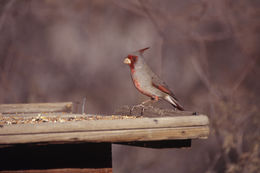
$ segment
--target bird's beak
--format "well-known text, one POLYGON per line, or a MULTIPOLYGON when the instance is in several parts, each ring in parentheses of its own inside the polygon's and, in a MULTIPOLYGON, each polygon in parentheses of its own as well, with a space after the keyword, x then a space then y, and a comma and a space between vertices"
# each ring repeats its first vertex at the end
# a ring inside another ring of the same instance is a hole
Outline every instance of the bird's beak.
POLYGON ((129 58, 125 58, 124 63, 127 64, 131 64, 131 60, 129 58))

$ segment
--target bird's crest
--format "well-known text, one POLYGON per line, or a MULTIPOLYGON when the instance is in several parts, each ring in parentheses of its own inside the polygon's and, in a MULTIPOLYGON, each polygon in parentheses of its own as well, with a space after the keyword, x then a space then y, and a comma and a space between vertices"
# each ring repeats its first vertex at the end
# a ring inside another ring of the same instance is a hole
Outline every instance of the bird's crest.
POLYGON ((139 50, 137 51, 142 55, 144 52, 145 51, 149 49, 151 47, 147 47, 139 50))

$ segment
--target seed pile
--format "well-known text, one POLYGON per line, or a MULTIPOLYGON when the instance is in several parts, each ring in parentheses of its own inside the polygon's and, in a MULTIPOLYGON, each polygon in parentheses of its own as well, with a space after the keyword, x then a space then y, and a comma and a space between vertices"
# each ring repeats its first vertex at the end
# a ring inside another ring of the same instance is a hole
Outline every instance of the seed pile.
POLYGON ((9 115, 8 116, 2 115, 0 113, 0 126, 6 125, 23 124, 36 124, 49 122, 54 123, 74 122, 78 121, 93 120, 107 120, 126 119, 133 119, 138 118, 141 116, 137 116, 117 115, 111 115, 107 116, 101 115, 81 115, 77 114, 76 116, 72 114, 71 116, 64 116, 61 114, 59 115, 58 113, 56 116, 50 115, 52 116, 38 113, 40 114, 38 114, 34 116, 20 116, 19 114, 9 115))

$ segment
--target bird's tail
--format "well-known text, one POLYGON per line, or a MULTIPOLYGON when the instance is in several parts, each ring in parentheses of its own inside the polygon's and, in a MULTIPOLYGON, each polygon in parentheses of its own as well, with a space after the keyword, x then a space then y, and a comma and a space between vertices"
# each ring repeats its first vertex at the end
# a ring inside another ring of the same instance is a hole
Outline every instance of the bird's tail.
POLYGON ((184 111, 184 109, 182 105, 175 99, 169 95, 167 95, 167 97, 166 95, 164 99, 167 101, 174 107, 181 111, 184 111))

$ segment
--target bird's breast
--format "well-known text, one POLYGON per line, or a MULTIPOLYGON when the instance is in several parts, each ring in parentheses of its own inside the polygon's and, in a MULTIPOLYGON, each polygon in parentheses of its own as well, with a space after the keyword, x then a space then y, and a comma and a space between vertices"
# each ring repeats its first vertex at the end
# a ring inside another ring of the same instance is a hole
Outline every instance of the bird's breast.
POLYGON ((145 72, 147 71, 140 71, 136 70, 132 75, 133 82, 135 86, 141 93, 151 97, 156 96, 162 96, 166 94, 164 93, 157 88, 152 85, 152 79, 151 75, 148 75, 150 74, 145 72))

